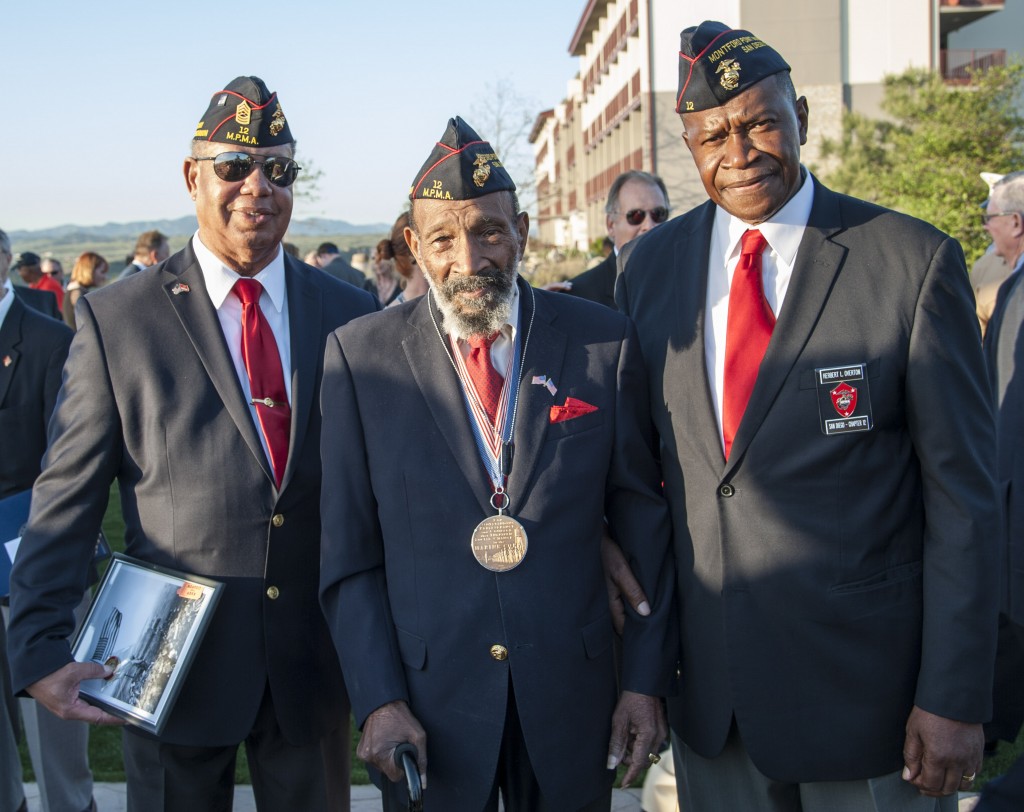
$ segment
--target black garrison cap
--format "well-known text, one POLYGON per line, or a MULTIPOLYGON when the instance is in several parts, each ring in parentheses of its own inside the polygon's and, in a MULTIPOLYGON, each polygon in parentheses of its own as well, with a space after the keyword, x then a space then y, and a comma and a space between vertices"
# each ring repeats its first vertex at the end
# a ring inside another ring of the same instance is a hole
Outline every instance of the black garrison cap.
POLYGON ((516 187, 491 145, 482 139, 464 120, 457 116, 449 120, 446 130, 419 171, 410 190, 410 199, 467 200, 500 191, 515 191, 516 187))
POLYGON ((269 91, 263 80, 254 76, 240 76, 230 82, 225 89, 214 94, 206 111, 197 125, 193 140, 227 143, 240 146, 261 147, 277 146, 294 142, 276 94, 269 91))
POLYGON ((41 266, 41 261, 40 256, 32 252, 27 251, 18 254, 15 258, 11 267, 12 271, 22 267, 37 266, 41 266))
POLYGON ((697 112, 717 107, 763 79, 783 71, 789 71, 790 67, 777 51, 746 30, 730 29, 721 22, 705 21, 699 25, 682 30, 679 57, 679 87, 676 106, 676 113, 697 112))

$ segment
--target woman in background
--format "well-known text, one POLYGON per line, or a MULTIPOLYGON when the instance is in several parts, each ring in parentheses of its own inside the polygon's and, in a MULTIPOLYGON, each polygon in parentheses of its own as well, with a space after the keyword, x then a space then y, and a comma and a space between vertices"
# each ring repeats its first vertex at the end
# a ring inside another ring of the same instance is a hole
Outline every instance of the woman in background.
POLYGON ((98 254, 93 252, 85 252, 78 257, 72 269, 70 280, 67 286, 63 304, 63 317, 65 321, 72 329, 76 329, 76 325, 74 311, 75 305, 80 298, 91 290, 102 286, 106 283, 109 266, 106 260, 98 254))
POLYGON ((409 212, 403 212, 397 219, 392 229, 389 242, 392 254, 394 258, 395 268, 404 280, 404 289, 395 299, 393 304, 397 304, 407 301, 411 301, 425 294, 428 288, 428 284, 405 240, 404 233, 405 229, 409 224, 409 212))

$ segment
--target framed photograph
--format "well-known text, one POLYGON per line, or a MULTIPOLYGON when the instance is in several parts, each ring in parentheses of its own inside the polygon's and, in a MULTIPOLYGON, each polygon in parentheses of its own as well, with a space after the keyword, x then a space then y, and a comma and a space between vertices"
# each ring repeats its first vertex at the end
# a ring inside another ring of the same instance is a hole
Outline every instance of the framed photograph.
POLYGON ((73 657, 80 662, 92 661, 112 667, 115 671, 108 679, 82 681, 79 692, 85 700, 155 735, 161 733, 218 602, 224 584, 161 567, 116 553, 96 591, 92 605, 72 645, 73 657))

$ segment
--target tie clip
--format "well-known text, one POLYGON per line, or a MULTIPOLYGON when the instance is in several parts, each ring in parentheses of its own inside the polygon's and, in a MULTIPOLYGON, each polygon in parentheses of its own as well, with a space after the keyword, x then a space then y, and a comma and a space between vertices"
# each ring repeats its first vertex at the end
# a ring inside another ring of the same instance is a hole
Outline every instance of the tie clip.
POLYGON ((287 403, 283 402, 277 402, 268 397, 266 398, 253 398, 249 403, 254 406, 261 405, 272 408, 276 406, 287 406, 287 403))

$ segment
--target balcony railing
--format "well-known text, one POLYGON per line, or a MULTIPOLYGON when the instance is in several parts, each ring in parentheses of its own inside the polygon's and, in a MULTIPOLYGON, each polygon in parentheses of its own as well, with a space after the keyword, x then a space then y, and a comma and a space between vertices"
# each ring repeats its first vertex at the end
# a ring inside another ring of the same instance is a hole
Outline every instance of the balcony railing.
POLYGON ((940 68, 944 81, 952 83, 968 83, 972 73, 982 72, 994 67, 1001 67, 1006 65, 1006 51, 1001 49, 945 49, 940 51, 940 68))
POLYGON ((940 7, 962 7, 966 8, 984 6, 1001 6, 1005 5, 1005 0, 939 0, 940 7))

